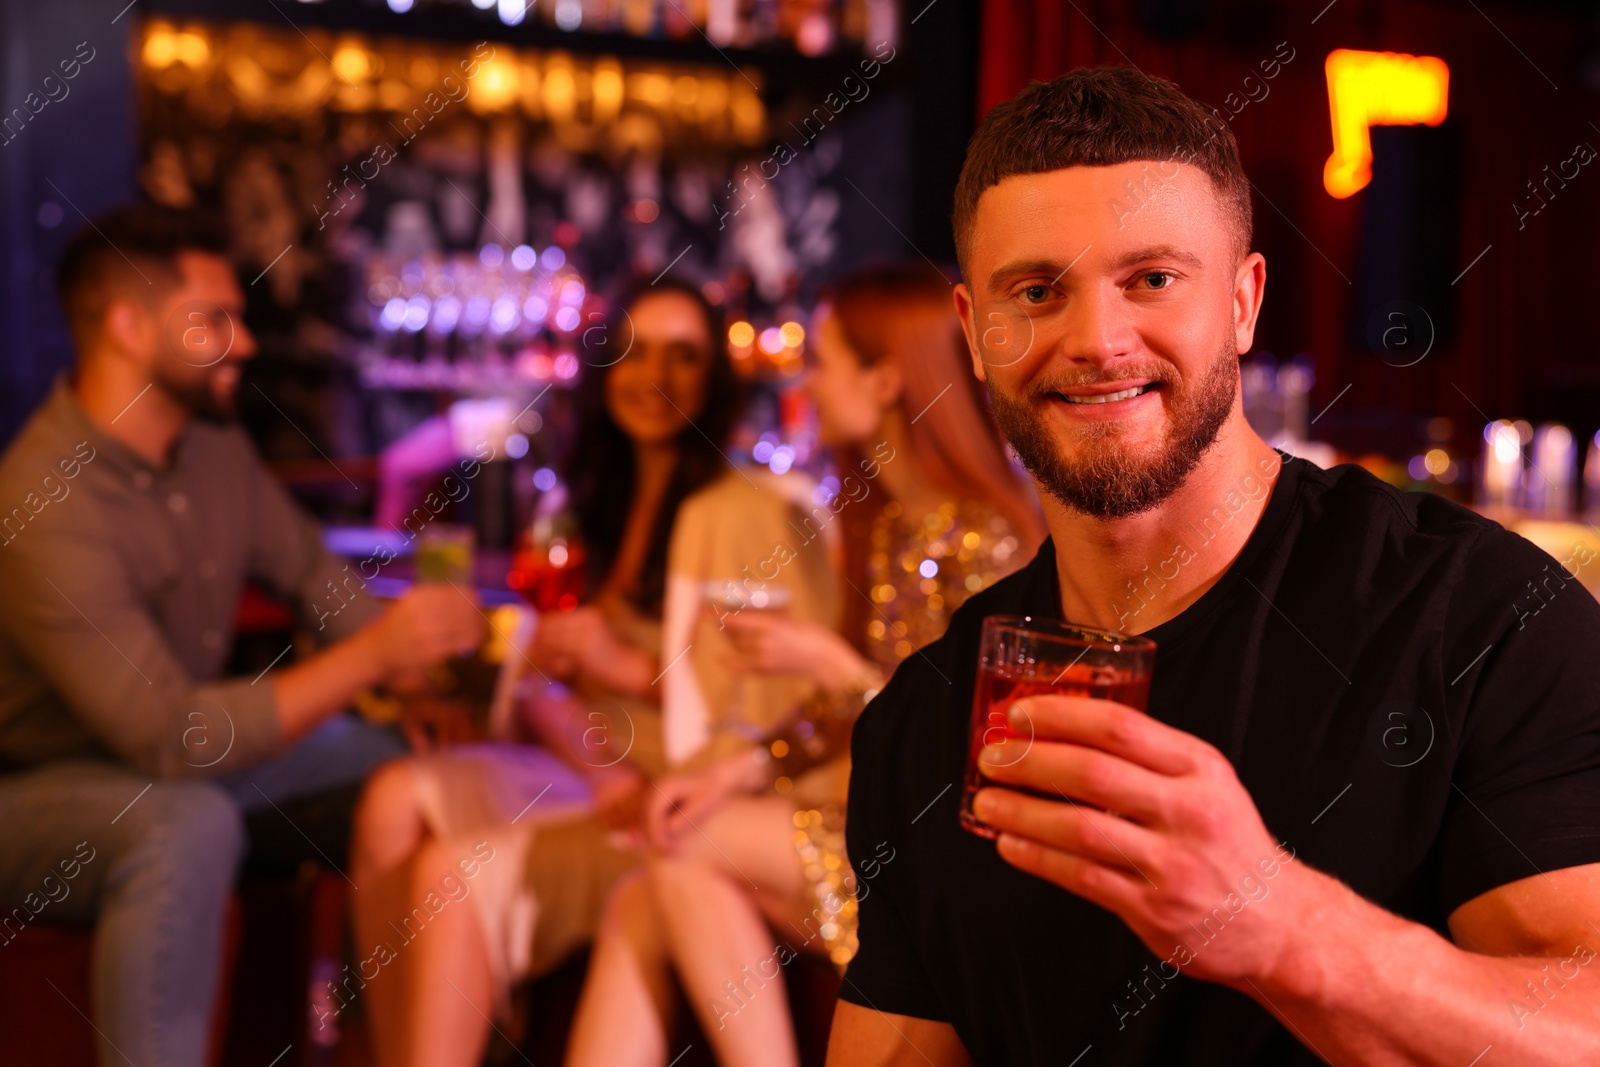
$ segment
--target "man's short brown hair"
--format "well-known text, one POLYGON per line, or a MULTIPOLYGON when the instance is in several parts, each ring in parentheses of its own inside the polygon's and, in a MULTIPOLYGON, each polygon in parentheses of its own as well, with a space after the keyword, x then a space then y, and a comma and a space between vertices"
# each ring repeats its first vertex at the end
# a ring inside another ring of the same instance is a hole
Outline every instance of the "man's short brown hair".
POLYGON ((183 252, 202 252, 226 257, 228 246, 226 231, 219 217, 207 210, 139 202, 115 210, 78 230, 65 246, 57 265, 56 286, 68 324, 80 343, 99 325, 117 286, 145 300, 160 295, 181 282, 176 258, 183 252))
POLYGON ((1236 262, 1249 252, 1252 226, 1250 188, 1230 126, 1213 110, 1187 96, 1174 83, 1125 65, 1078 69, 1046 82, 1036 82, 988 112, 971 140, 956 190, 952 222, 961 270, 971 281, 967 268, 979 199, 985 191, 1010 176, 1042 173, 1074 166, 1108 166, 1135 161, 1177 162, 1194 166, 1208 174, 1236 228, 1236 262))

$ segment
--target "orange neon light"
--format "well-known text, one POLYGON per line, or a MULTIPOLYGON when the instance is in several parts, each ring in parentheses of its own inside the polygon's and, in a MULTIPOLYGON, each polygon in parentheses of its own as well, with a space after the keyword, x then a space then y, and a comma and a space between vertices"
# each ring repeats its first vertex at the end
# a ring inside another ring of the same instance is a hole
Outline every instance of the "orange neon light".
POLYGON ((1447 114, 1449 71, 1444 61, 1436 57, 1339 49, 1329 54, 1325 65, 1329 94, 1334 150, 1324 166, 1324 181, 1327 191, 1336 198, 1347 198, 1366 186, 1371 180, 1372 149, 1369 130, 1373 125, 1439 125, 1447 114))

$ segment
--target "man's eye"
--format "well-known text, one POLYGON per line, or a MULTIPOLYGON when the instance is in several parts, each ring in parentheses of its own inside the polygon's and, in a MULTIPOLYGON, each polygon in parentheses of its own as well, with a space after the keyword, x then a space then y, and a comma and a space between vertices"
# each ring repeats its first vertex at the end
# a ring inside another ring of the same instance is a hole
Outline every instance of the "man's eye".
POLYGON ((1141 281, 1145 283, 1147 287, 1152 290, 1166 288, 1172 280, 1172 276, 1166 272, 1156 271, 1142 276, 1141 281))
POLYGON ((1024 301, 1028 303, 1037 303, 1041 302, 1049 296, 1049 287, 1042 285, 1032 285, 1022 290, 1022 296, 1024 301))

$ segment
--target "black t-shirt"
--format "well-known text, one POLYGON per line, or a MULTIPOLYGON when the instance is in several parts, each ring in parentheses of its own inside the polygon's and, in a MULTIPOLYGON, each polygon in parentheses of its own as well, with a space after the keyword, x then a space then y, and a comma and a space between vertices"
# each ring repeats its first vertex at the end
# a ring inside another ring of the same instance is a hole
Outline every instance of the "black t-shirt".
MULTIPOLYGON (((1453 908, 1497 886, 1554 869, 1600 861, 1600 606, 1572 575, 1600 563, 1581 550, 1563 564, 1498 525, 1434 495, 1398 492, 1355 466, 1324 469, 1289 459, 1242 553, 1216 583, 1180 615, 1146 632, 1158 645, 1148 713, 1215 746, 1230 759, 1272 834, 1302 861, 1340 879, 1366 899, 1445 935, 1453 908)), ((1061 617, 1053 547, 1048 541, 1028 567, 967 601, 943 639, 907 659, 855 726, 847 840, 860 888, 860 945, 841 990, 842 999, 876 1010, 950 1022, 979 1064, 1278 1065, 1321 1063, 1252 998, 1188 976, 1148 949, 1112 913, 1001 861, 993 843, 958 826, 981 619, 993 613, 1061 617)), ((1151 571, 1176 566, 1266 487, 1249 479, 1151 571)), ((1271 878, 1258 876, 1250 898, 1249 906, 1270 906, 1271 878)))

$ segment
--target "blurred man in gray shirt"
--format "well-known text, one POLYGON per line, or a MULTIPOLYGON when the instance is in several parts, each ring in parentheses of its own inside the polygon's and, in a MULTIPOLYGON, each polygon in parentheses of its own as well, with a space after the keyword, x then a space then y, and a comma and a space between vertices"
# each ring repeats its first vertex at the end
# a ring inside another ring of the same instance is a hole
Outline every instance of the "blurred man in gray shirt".
POLYGON ((63 253, 57 284, 76 346, 76 363, 0 458, 0 827, 0 949, 34 921, 95 921, 93 1010, 102 1063, 201 1065, 216 988, 223 909, 246 845, 242 814, 358 782, 401 747, 394 734, 342 713, 365 688, 413 685, 420 669, 476 645, 482 619, 474 603, 450 587, 419 587, 387 608, 360 590, 363 582, 322 547, 320 531, 267 472, 232 417, 241 364, 256 350, 242 319, 244 300, 219 231, 203 214, 141 205, 119 211, 78 233, 63 253), (238 594, 251 577, 291 602, 321 640, 320 652, 251 677, 223 678, 238 594))

